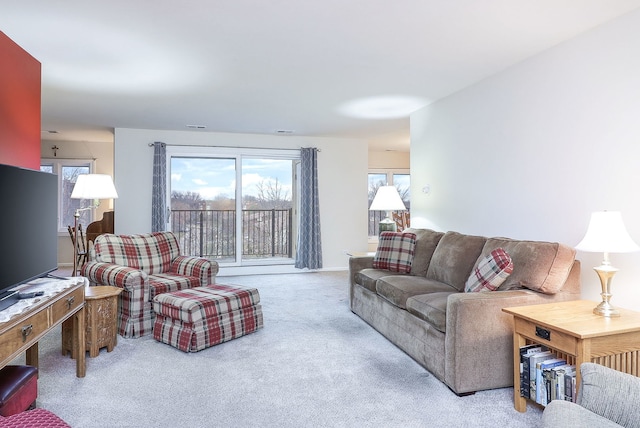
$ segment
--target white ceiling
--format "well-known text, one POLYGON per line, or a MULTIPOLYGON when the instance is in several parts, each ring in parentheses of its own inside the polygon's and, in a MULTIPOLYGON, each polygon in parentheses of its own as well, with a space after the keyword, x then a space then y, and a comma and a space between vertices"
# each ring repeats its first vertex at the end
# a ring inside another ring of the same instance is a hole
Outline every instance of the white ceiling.
POLYGON ((205 125, 207 131, 269 134, 290 130, 296 135, 368 138, 373 149, 408 150, 408 112, 455 92, 542 51, 640 6, 640 0, 157 0, 150 1, 104 0, 0 0, 0 29, 42 63, 42 127, 44 139, 99 141, 113 141, 113 128, 185 130, 187 125, 205 125))

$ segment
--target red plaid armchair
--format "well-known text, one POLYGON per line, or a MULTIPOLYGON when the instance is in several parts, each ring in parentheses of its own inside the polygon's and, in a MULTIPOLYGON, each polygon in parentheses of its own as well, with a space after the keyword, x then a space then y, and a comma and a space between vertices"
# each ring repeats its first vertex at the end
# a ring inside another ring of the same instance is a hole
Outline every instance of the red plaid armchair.
POLYGON ((170 232, 155 232, 150 234, 128 235, 103 234, 97 237, 90 253, 89 261, 81 268, 81 274, 89 279, 91 285, 108 285, 120 287, 124 291, 119 295, 118 324, 119 335, 129 338, 139 337, 151 333, 155 315, 152 308, 152 301, 155 296, 162 293, 212 284, 218 271, 218 262, 196 257, 181 256, 176 236, 170 232))

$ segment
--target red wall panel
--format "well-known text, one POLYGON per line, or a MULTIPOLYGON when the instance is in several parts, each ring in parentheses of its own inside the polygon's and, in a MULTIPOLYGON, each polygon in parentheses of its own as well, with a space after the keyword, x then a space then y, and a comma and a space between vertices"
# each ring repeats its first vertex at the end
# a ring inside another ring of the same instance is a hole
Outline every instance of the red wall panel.
POLYGON ((41 132, 41 64, 33 57, 0 31, 0 163, 35 169, 39 169, 41 152, 40 140, 41 132))

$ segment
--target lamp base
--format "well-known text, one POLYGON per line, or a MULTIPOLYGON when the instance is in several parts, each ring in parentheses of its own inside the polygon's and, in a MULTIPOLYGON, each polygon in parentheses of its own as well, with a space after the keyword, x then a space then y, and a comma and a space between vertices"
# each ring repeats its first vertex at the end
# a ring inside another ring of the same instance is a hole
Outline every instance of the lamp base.
POLYGON ((602 301, 593 311, 594 314, 607 317, 619 317, 620 315, 619 311, 614 308, 609 302, 612 295, 611 292, 611 284, 613 277, 618 270, 612 266, 605 260, 602 265, 594 268, 599 277, 601 284, 601 293, 602 301))
POLYGON ((387 217, 379 222, 379 234, 380 234, 385 231, 397 232, 397 226, 396 222, 387 217))
POLYGON ((608 317, 620 317, 620 312, 615 308, 608 302, 603 301, 597 306, 593 309, 593 313, 597 315, 608 317))

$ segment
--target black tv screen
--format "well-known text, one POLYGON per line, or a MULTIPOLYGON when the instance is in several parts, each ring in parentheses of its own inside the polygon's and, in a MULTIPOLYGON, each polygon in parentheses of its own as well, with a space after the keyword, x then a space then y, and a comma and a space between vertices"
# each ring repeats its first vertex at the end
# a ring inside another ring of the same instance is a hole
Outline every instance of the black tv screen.
POLYGON ((57 175, 18 167, 0 164, 0 296, 8 290, 33 279, 45 276, 57 268, 57 246, 58 237, 57 228, 58 202, 57 175))

